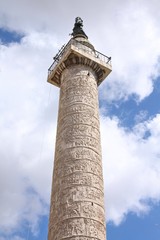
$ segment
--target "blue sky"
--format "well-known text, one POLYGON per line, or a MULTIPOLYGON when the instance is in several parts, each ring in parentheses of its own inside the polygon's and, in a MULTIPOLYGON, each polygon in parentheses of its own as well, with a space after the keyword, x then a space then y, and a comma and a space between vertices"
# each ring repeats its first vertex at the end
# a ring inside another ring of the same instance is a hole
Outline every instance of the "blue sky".
POLYGON ((105 187, 105 202, 107 225, 107 240, 121 239, 126 240, 131 239, 160 240, 160 234, 160 100, 160 36, 159 21, 160 15, 159 10, 160 4, 157 0, 149 1, 130 1, 124 0, 123 4, 115 0, 106 2, 102 0, 101 4, 92 2, 92 11, 88 11, 91 1, 82 1, 78 8, 73 0, 67 3, 61 1, 23 1, 23 4, 17 0, 14 4, 7 0, 0 3, 0 110, 1 115, 0 124, 0 189, 1 193, 0 204, 0 240, 25 240, 47 239, 47 231, 54 147, 56 129, 59 89, 46 83, 47 75, 47 69, 51 65, 53 57, 65 42, 69 41, 76 15, 81 16, 84 21, 84 29, 90 40, 97 50, 112 57, 112 72, 99 88, 99 96, 104 179, 105 187))
POLYGON ((12 43, 17 42, 15 43, 19 43, 21 39, 23 36, 21 34, 14 31, 8 30, 4 28, 2 28, 0 29, 1 43, 5 45, 6 43, 6 45, 12 43))

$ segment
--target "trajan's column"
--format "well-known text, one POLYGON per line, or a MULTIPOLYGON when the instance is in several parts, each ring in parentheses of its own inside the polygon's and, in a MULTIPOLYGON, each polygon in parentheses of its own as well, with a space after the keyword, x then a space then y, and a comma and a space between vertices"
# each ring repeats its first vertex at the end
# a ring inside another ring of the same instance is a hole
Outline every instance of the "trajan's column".
POLYGON ((102 167, 99 118, 98 107, 98 87, 111 71, 110 58, 98 52, 88 40, 87 36, 83 30, 83 20, 77 16, 73 30, 72 37, 68 43, 64 45, 54 58, 54 62, 49 69, 48 82, 60 88, 59 109, 55 153, 53 179, 51 195, 50 216, 49 223, 48 240, 106 240, 106 228, 104 206, 104 195, 102 167))

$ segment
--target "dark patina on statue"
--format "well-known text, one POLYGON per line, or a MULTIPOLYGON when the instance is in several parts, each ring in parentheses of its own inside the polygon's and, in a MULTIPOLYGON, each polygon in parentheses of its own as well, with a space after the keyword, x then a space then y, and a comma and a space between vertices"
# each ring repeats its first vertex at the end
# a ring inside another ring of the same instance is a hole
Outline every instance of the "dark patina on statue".
POLYGON ((80 17, 76 17, 74 26, 73 31, 71 35, 74 37, 80 36, 84 37, 88 39, 87 35, 85 33, 85 31, 84 33, 82 26, 83 28, 83 21, 80 17))

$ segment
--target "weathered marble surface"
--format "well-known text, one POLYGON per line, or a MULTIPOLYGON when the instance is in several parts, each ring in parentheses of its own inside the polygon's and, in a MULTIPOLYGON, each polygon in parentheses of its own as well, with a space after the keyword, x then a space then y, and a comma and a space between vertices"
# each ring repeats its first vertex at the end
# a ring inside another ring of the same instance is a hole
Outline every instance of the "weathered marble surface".
POLYGON ((105 225, 103 179, 102 172, 101 151, 99 121, 98 104, 98 93, 95 73, 89 67, 82 65, 73 65, 63 71, 61 79, 59 109, 56 144, 54 166, 53 181, 52 185, 49 229, 48 240, 60 240, 64 239, 69 240, 106 240, 106 229, 105 225))

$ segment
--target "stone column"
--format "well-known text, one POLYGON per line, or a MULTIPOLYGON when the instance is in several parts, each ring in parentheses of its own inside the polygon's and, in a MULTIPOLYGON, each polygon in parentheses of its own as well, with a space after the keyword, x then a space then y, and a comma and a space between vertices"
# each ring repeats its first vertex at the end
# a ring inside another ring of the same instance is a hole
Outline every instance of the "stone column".
POLYGON ((100 134, 99 124, 98 101, 97 78, 95 72, 88 66, 77 64, 68 67, 63 71, 61 76, 60 95, 58 121, 54 166, 53 181, 52 185, 50 215, 48 240, 106 240, 106 232, 104 206, 104 195, 101 157, 100 134))

